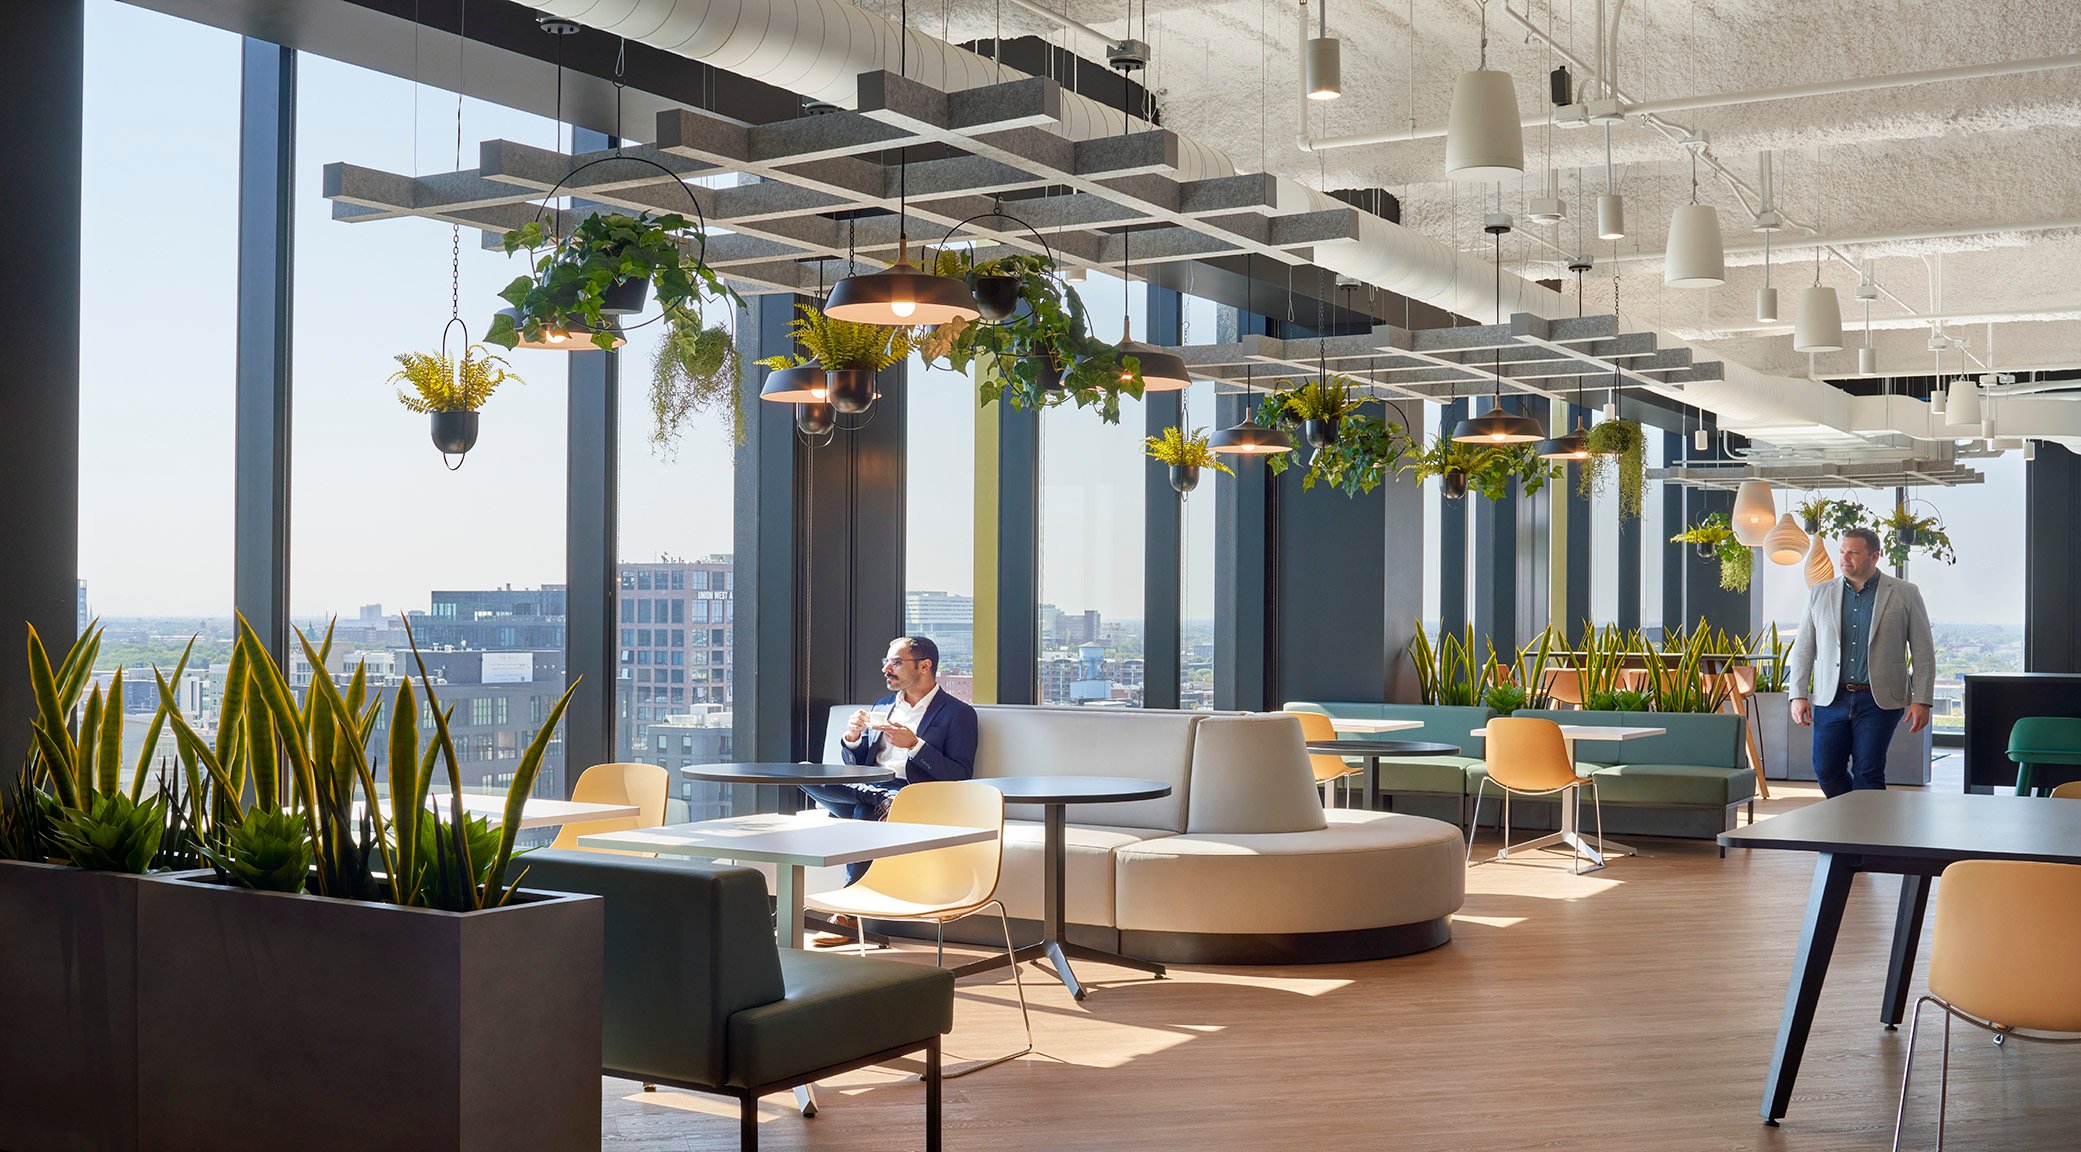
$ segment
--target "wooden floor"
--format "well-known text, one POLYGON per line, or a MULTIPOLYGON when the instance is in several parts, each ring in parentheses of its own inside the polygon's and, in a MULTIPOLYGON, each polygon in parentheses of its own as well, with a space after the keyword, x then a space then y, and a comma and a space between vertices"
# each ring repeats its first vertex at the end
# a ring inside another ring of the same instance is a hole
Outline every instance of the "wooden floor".
MULTIPOLYGON (((1030 965, 1026 971, 1039 1053, 946 1085, 946 1148, 951 1152, 1012 1150, 1391 1149, 1765 1149, 1795 1152, 1887 1148, 1908 1030, 1887 1034, 1876 1021, 1898 878, 1858 878, 1791 1112, 1779 1129, 1764 1127, 1757 1110, 1813 864, 1804 854, 1731 852, 1724 861, 1704 842, 1642 841, 1643 854, 1582 877, 1568 874, 1566 858, 1475 867, 1451 944, 1415 957, 1365 964, 1262 969, 1176 969, 1161 982, 1102 967, 1080 970, 1098 986, 1081 1005, 1030 965)), ((1981 1032, 1955 1031, 1947 1145, 1959 1149, 2081 1148, 2081 1050, 2015 1043, 1997 1050, 1981 1032)), ((875 1069, 822 1086, 823 1114, 805 1121, 780 1097, 762 1107, 762 1149, 920 1149, 923 1088, 898 1072, 875 1069)), ((737 1138, 731 1101, 604 1080, 604 1144, 617 1149, 732 1149, 737 1138)), ((1009 977, 978 977, 961 985, 950 1057, 991 1055, 1019 1045, 1018 1014, 1009 977)), ((1934 1146, 1939 1017, 1926 1010, 1906 1146, 1934 1146)), ((1817 794, 1780 783, 1759 816, 1811 801, 1817 794)), ((905 950, 904 958, 930 963, 930 951, 905 950)))

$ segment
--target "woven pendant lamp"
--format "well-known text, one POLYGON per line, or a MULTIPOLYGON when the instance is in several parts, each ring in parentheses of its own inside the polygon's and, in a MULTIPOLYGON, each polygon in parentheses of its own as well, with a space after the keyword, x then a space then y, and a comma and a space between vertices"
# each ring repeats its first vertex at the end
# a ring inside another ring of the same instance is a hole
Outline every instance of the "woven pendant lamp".
POLYGON ((1800 527, 1790 512, 1782 514, 1776 526, 1765 539, 1764 548, 1767 557, 1773 564, 1790 565, 1801 562, 1809 546, 1810 538, 1800 527))
POLYGON ((1836 573, 1835 567, 1827 549, 1826 540, 1822 534, 1814 533, 1807 551, 1804 573, 1807 585, 1811 587, 1835 578, 1836 573))

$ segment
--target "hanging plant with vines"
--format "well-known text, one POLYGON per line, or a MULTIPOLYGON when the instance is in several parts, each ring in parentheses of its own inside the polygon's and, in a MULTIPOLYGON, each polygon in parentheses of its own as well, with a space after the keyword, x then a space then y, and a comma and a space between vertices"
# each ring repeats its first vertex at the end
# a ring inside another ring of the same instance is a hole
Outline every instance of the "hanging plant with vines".
POLYGON ((1493 501, 1508 497, 1515 481, 1524 495, 1536 494, 1561 470, 1538 456, 1534 444, 1487 446, 1458 441, 1442 434, 1421 447, 1410 444, 1397 467, 1412 474, 1418 482, 1434 477, 1465 476, 1467 489, 1493 501))
MULTIPOLYGON (((1335 441, 1313 450, 1301 485, 1308 492, 1320 482, 1349 496, 1371 492, 1391 479, 1411 445, 1404 428, 1397 422, 1365 415, 1360 410, 1365 400, 1352 398, 1348 382, 1333 376, 1327 387, 1320 380, 1274 392, 1261 400, 1254 420, 1262 425, 1291 433, 1307 420, 1335 420, 1339 426, 1335 441)), ((1278 453, 1264 457, 1270 475, 1280 475, 1294 464, 1291 453, 1278 453)))
POLYGON ((1921 552, 1944 564, 1956 564, 1956 554, 1941 519, 1935 515, 1919 516, 1903 504, 1877 523, 1876 528, 1882 536, 1882 550, 1890 564, 1896 567, 1905 566, 1912 552, 1921 552))
POLYGON ((1719 584, 1724 589, 1737 592, 1747 592, 1751 584, 1754 556, 1754 551, 1735 537, 1727 513, 1714 512, 1703 518, 1699 523, 1672 536, 1670 541, 1697 545, 1702 553, 1717 559, 1719 566, 1719 584))
POLYGON ((1640 425, 1632 420, 1609 420, 1589 428, 1586 436, 1590 457, 1579 462, 1578 492, 1585 499, 1592 497, 1616 474, 1620 517, 1638 520, 1643 512, 1645 481, 1645 438, 1640 425))

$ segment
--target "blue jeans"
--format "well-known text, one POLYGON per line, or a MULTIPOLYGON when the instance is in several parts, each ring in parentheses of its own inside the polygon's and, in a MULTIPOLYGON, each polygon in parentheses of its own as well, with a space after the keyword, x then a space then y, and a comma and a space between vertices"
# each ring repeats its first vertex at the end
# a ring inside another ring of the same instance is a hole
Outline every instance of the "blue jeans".
POLYGON ((1815 707, 1812 758, 1815 775, 1826 796, 1832 797, 1857 789, 1885 789, 1886 754, 1895 729, 1900 724, 1904 709, 1888 709, 1877 706, 1869 691, 1855 692, 1839 691, 1835 704, 1815 707))
MULTIPOLYGON (((883 819, 890 803, 901 786, 901 782, 887 783, 836 783, 800 786, 802 790, 819 806, 837 818, 875 821, 883 819)), ((866 871, 870 862, 863 861, 846 865, 847 884, 856 883, 866 871)))

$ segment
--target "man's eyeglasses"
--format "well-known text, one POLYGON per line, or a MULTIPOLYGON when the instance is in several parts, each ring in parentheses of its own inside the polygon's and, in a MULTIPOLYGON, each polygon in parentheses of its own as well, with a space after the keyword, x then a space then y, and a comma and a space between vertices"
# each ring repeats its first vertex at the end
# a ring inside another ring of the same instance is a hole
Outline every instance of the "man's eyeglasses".
POLYGON ((906 663, 914 663, 918 662, 916 658, 901 657, 886 659, 881 663, 881 668, 887 668, 896 667, 906 663))

